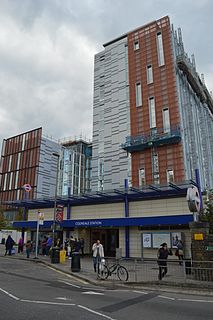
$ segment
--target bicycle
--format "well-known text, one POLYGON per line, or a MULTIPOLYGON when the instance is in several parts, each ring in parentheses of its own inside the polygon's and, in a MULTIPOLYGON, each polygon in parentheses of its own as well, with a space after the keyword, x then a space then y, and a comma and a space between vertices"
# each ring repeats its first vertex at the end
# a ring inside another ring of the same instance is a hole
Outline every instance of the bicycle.
POLYGON ((116 262, 116 263, 109 267, 108 266, 104 264, 100 273, 100 277, 105 280, 110 276, 112 276, 112 274, 117 274, 118 279, 121 281, 128 281, 129 275, 127 269, 118 262, 116 262))

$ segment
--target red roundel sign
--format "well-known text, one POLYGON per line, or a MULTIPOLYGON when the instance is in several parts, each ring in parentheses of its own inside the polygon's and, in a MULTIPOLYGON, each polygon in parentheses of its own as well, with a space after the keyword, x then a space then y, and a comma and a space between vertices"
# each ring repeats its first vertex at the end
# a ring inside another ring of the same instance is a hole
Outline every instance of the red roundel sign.
POLYGON ((25 184, 23 187, 23 188, 26 192, 30 192, 32 188, 30 184, 25 184))

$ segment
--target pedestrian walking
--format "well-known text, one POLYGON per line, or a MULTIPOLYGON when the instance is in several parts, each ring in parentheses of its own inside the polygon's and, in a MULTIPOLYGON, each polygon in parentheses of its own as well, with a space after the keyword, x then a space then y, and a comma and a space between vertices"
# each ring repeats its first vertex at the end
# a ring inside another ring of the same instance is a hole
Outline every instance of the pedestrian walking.
POLYGON ((6 241, 5 246, 5 250, 6 248, 5 253, 5 257, 7 254, 7 252, 9 256, 10 255, 12 254, 13 247, 15 243, 11 236, 9 235, 6 241))
POLYGON ((182 240, 179 240, 176 245, 177 248, 175 254, 178 258, 179 259, 179 263, 181 266, 184 256, 183 248, 184 250, 184 248, 182 240))
POLYGON ((50 250, 51 246, 52 248, 53 240, 51 236, 47 239, 46 246, 46 254, 48 257, 50 250))
POLYGON ((32 249, 32 243, 29 239, 26 244, 26 254, 27 258, 30 258, 30 253, 32 249))
POLYGON ((162 243, 161 246, 158 251, 158 258, 159 272, 158 279, 161 280, 166 275, 168 271, 167 264, 167 260, 168 256, 173 254, 171 249, 168 249, 167 244, 168 243, 162 243))
POLYGON ((92 247, 93 259, 93 264, 95 273, 97 270, 99 275, 100 272, 100 267, 101 259, 104 258, 104 250, 103 246, 100 242, 100 240, 97 240, 96 243, 94 243, 92 247))
POLYGON ((41 242, 41 246, 42 252, 41 251, 42 255, 46 255, 46 250, 47 238, 45 235, 43 239, 41 242))
POLYGON ((68 249, 68 256, 70 260, 72 256, 72 255, 75 250, 75 243, 76 243, 72 235, 69 240, 68 249))
POLYGON ((80 247, 82 255, 83 258, 84 256, 84 245, 85 243, 84 238, 81 238, 80 241, 80 247))
POLYGON ((22 237, 21 237, 18 242, 18 253, 23 253, 24 241, 22 237))

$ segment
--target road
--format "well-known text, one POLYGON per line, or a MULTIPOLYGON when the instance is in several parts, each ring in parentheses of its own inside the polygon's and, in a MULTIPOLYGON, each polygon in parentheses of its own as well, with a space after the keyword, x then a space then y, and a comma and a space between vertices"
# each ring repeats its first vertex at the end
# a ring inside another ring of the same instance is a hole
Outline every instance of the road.
POLYGON ((129 319, 133 320, 137 319, 156 320, 177 320, 175 319, 188 320, 203 319, 208 320, 213 319, 213 297, 194 295, 190 296, 188 295, 137 290, 114 289, 104 288, 100 283, 99 287, 88 284, 69 275, 66 275, 46 266, 30 261, 16 260, 9 257, 0 257, 0 319, 9 320, 41 320, 57 320, 61 319, 65 320, 98 319, 121 320, 129 319))

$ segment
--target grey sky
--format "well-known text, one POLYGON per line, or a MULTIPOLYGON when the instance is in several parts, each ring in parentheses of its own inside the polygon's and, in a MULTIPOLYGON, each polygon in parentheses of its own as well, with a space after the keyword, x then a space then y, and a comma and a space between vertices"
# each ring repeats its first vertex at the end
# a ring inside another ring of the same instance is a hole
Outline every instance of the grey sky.
POLYGON ((195 53, 198 73, 205 73, 205 79, 209 90, 213 90, 213 44, 212 40, 213 22, 212 16, 213 8, 213 0, 152 0, 146 1, 138 0, 9 0, 0 0, 0 142, 6 138, 30 129, 42 126, 45 133, 58 138, 83 135, 91 139, 92 133, 93 66, 94 54, 102 50, 102 44, 111 40, 124 33, 168 14, 175 28, 181 27, 186 51, 190 54, 195 53))

